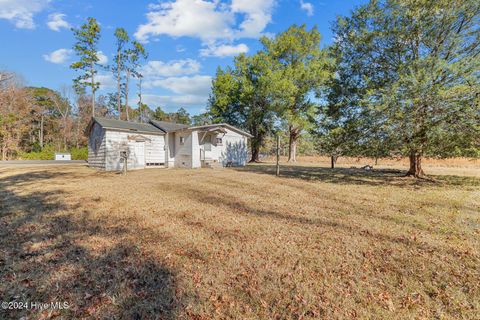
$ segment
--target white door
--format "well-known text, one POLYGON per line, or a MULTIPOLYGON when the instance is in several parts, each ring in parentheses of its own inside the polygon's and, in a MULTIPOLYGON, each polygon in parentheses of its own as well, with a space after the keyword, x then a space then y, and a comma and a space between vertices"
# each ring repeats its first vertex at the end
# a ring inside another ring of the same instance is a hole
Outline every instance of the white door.
POLYGON ((145 166, 145 142, 135 142, 135 168, 144 168, 145 166))
POLYGON ((205 160, 209 160, 212 159, 212 146, 211 142, 207 141, 206 141, 203 146, 204 150, 204 158, 205 160))

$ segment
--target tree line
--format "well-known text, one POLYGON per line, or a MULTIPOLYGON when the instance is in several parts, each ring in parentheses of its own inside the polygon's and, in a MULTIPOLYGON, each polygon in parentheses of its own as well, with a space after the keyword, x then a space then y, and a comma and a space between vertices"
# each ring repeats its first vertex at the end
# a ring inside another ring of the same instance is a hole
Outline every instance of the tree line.
POLYGON ((316 27, 308 29, 303 25, 294 25, 273 37, 261 37, 262 48, 253 55, 238 54, 231 66, 216 69, 205 114, 190 116, 184 108, 168 114, 159 107, 152 109, 142 101, 142 82, 141 65, 149 56, 142 44, 131 39, 124 28, 115 29, 115 56, 111 65, 104 67, 99 63, 98 48, 102 28, 93 17, 77 29, 72 29, 75 39, 74 50, 78 58, 70 67, 78 72, 71 89, 23 88, 11 73, 0 73, 0 137, 3 159, 14 156, 20 150, 40 149, 46 144, 55 144, 56 148, 85 147, 86 140, 81 134, 91 116, 103 116, 130 121, 146 122, 151 119, 198 124, 226 122, 244 129, 253 135, 250 145, 252 161, 260 161, 260 151, 276 136, 280 135, 287 146, 289 161, 296 161, 297 147, 331 156, 333 166, 339 156, 393 157, 406 155, 410 160, 409 176, 423 177, 422 163, 422 157, 480 156, 480 2, 472 0, 448 1, 373 0, 353 10, 348 16, 338 17, 333 26, 334 40, 333 45, 320 47, 321 36, 316 27), (116 92, 96 96, 100 84, 96 79, 99 70, 110 71, 116 80, 116 92), (137 85, 138 104, 134 109, 128 104, 133 79, 137 85))
MULTIPOLYGON (((42 87, 32 87, 24 86, 20 77, 11 72, 0 71, 0 144, 1 160, 6 160, 19 158, 30 159, 52 159, 55 151, 71 151, 73 156, 79 159, 87 159, 87 138, 85 130, 92 116, 92 96, 83 93, 79 93, 71 86, 64 85, 58 90, 42 87)), ((129 113, 129 121, 144 122, 153 119, 188 124, 200 124, 201 116, 191 116, 183 107, 174 112, 165 112, 160 106, 153 110, 144 104, 135 109, 131 109, 129 113)), ((117 95, 109 93, 100 95, 95 98, 95 116, 111 118, 118 118, 119 114, 116 103, 112 97, 117 95)), ((119 115, 127 116, 124 107, 119 115)))
POLYGON ((78 73, 71 85, 64 85, 58 90, 42 87, 30 87, 23 85, 22 79, 12 72, 0 69, 0 148, 2 161, 17 158, 52 159, 54 151, 72 151, 80 159, 87 159, 87 138, 84 131, 93 116, 98 116, 138 122, 144 122, 153 119, 189 124, 199 121, 199 116, 191 116, 183 107, 175 112, 165 112, 160 106, 152 110, 142 102, 141 83, 143 76, 140 71, 141 63, 147 59, 148 55, 143 45, 136 41, 132 41, 124 28, 118 28, 113 32, 116 39, 115 57, 112 64, 105 66, 100 63, 98 48, 102 28, 94 18, 88 18, 86 22, 77 29, 71 29, 76 40, 73 47, 78 60, 69 66, 78 73), (117 91, 98 95, 101 83, 96 80, 99 70, 113 73, 117 83, 117 91), (138 105, 133 109, 129 104, 129 94, 132 84, 132 80, 136 80, 137 84, 138 105))
POLYGON ((424 177, 421 161, 423 157, 480 156, 480 2, 471 0, 447 1, 372 0, 367 4, 358 7, 348 16, 338 18, 333 27, 335 43, 326 48, 320 49, 320 35, 316 27, 309 30, 304 26, 294 25, 273 38, 261 37, 262 49, 252 56, 240 55, 235 58, 233 66, 218 70, 213 82, 208 111, 215 123, 225 121, 244 128, 253 135, 251 146, 252 161, 258 161, 260 149, 266 138, 285 131, 289 139, 288 161, 295 161, 297 140, 304 134, 314 135, 317 151, 332 156, 332 167, 339 156, 367 156, 372 157, 407 156, 410 160, 409 176, 424 177))

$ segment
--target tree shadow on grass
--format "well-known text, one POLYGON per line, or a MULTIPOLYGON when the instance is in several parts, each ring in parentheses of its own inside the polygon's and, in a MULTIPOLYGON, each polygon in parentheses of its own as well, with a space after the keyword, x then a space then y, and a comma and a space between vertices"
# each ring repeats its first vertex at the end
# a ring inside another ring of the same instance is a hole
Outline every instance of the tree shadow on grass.
MULTIPOLYGON (((343 184, 370 185, 375 186, 384 185, 407 186, 422 186, 442 184, 453 186, 480 186, 480 179, 474 177, 447 175, 433 175, 434 182, 427 180, 417 179, 405 177, 406 171, 377 169, 369 171, 357 168, 337 168, 333 169, 322 167, 291 165, 281 165, 280 170, 280 177, 300 179, 310 181, 318 181, 330 183, 343 184)), ((276 171, 275 165, 269 164, 255 164, 233 169, 240 171, 271 175, 275 175, 276 171)))
POLYGON ((48 183, 48 179, 59 178, 73 179, 70 175, 63 172, 46 171, 21 174, 0 178, 0 294, 2 301, 13 302, 67 303, 69 308, 40 310, 36 309, 8 310, 0 309, 0 319, 39 318, 53 316, 68 319, 80 318, 157 319, 173 319, 177 317, 178 309, 183 299, 177 288, 175 271, 153 257, 144 254, 137 244, 128 239, 127 229, 119 228, 105 228, 106 221, 88 218, 91 213, 87 210, 80 210, 85 204, 67 204, 64 198, 69 195, 62 190, 26 192, 21 188, 31 183, 48 183), (91 236, 109 242, 97 250, 89 246, 85 246, 82 241, 91 236))
MULTIPOLYGON (((345 222, 341 219, 320 214, 314 217, 304 216, 289 213, 275 209, 262 208, 261 206, 254 206, 247 203, 241 199, 234 197, 226 193, 218 192, 213 193, 208 190, 201 190, 193 188, 188 188, 182 187, 189 195, 189 197, 194 199, 200 203, 204 203, 216 206, 222 211, 226 207, 236 213, 248 216, 265 218, 274 221, 308 227, 310 226, 328 228, 332 228, 350 234, 355 234, 372 240, 395 245, 399 244, 417 251, 429 254, 436 252, 446 254, 452 256, 459 257, 465 255, 463 250, 441 245, 435 245, 424 242, 420 242, 403 235, 395 235, 345 222)), ((366 214, 365 219, 375 219, 374 216, 366 214)), ((387 221, 385 222, 395 224, 395 220, 387 221)), ((217 230, 211 230, 213 235, 217 230)), ((414 224, 410 228, 417 228, 414 224)))

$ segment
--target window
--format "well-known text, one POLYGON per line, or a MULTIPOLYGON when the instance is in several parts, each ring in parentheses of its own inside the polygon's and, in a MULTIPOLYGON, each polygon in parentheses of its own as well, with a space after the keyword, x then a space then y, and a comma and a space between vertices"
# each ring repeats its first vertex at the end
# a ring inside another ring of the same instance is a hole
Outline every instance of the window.
POLYGON ((180 138, 180 143, 182 146, 185 142, 185 137, 180 137, 179 140, 180 138))
POLYGON ((222 138, 216 138, 215 140, 215 144, 218 145, 222 145, 222 138))
POLYGON ((206 151, 210 151, 212 150, 212 146, 210 142, 205 142, 204 145, 204 150, 206 151))

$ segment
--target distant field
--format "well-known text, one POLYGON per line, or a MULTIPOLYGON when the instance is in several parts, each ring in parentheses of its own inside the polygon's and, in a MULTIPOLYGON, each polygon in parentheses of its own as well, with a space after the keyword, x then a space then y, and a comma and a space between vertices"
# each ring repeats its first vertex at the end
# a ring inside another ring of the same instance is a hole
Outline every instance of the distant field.
MULTIPOLYGON (((468 158, 450 158, 446 159, 427 158, 423 159, 423 164, 430 167, 461 167, 476 168, 480 169, 480 159, 468 158)), ((352 164, 363 165, 367 164, 374 165, 376 160, 373 158, 342 157, 338 157, 337 163, 341 165, 352 164)), ((397 166, 408 167, 409 163, 409 158, 403 158, 398 159, 388 158, 379 158, 377 162, 379 166, 397 166)), ((301 156, 297 159, 301 162, 316 163, 316 164, 323 163, 330 163, 330 157, 312 156, 301 156)), ((282 160, 286 160, 286 157, 282 157, 282 160)), ((271 158, 271 162, 275 159, 271 158)))
MULTIPOLYGON (((423 161, 423 166, 427 174, 440 175, 458 175, 475 176, 480 178, 480 159, 464 158, 436 159, 426 158, 423 161)), ((398 159, 388 159, 382 158, 378 159, 377 164, 375 164, 375 159, 368 158, 339 157, 336 164, 336 167, 343 168, 349 168, 354 167, 359 168, 366 165, 370 165, 377 169, 392 169, 407 170, 409 166, 408 159, 404 158, 398 159)), ((312 156, 299 156, 296 165, 311 166, 330 167, 330 157, 312 156)), ((276 161, 274 157, 268 157, 263 160, 268 163, 276 161)), ((287 157, 282 156, 280 162, 286 164, 287 157)))
POLYGON ((0 310, 0 318, 43 318, 209 319, 477 319, 480 312, 480 168, 469 166, 447 168, 428 164, 425 169, 434 176, 437 182, 419 181, 391 171, 367 172, 349 167, 364 165, 339 162, 342 168, 330 170, 327 163, 303 162, 293 166, 282 166, 282 177, 273 176, 274 166, 270 163, 235 169, 154 169, 129 172, 127 176, 101 172, 82 166, 62 166, 0 167, 0 295, 4 301, 69 302, 70 308, 53 312, 0 310))

